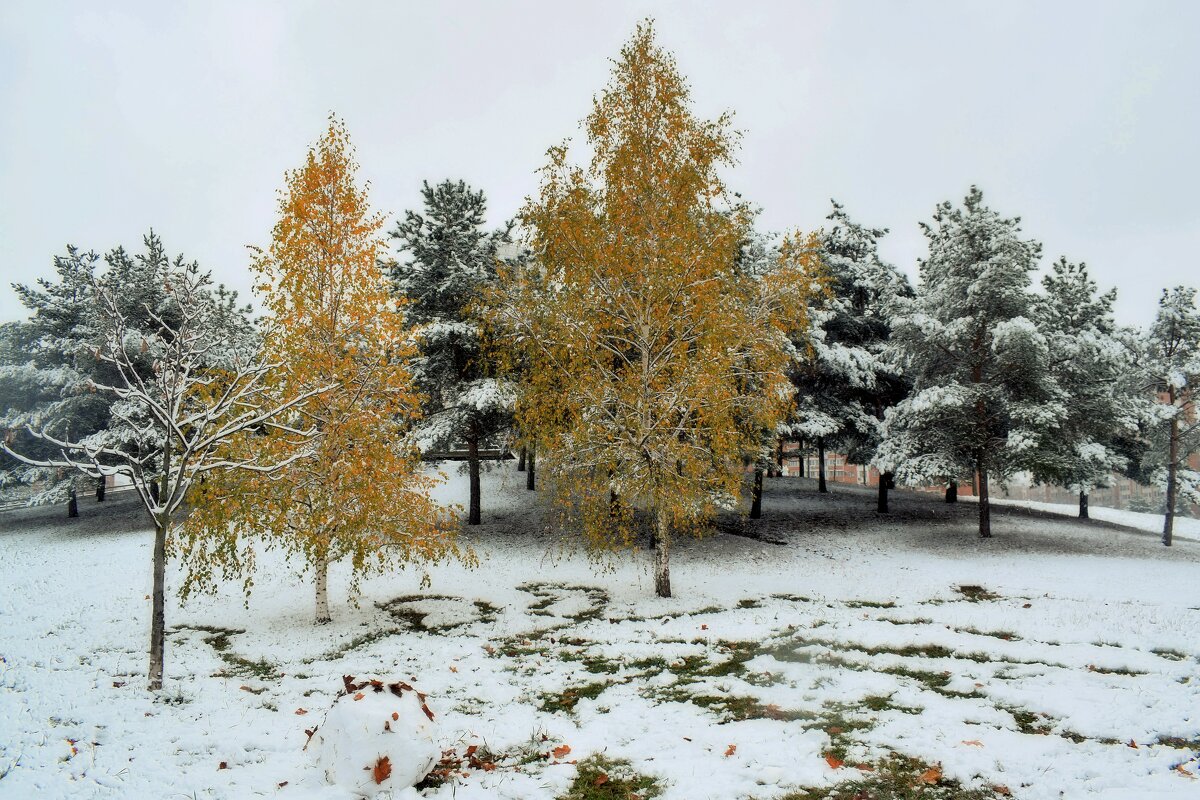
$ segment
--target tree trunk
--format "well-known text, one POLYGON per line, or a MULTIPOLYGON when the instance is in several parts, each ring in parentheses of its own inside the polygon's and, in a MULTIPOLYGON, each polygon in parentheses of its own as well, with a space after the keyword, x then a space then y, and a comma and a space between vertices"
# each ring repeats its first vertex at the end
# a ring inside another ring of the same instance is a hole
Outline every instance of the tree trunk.
POLYGON ((818 438, 818 491, 821 493, 827 493, 825 458, 825 446, 823 438, 818 438))
POLYGON ((670 553, 670 521, 668 513, 665 508, 659 508, 655 538, 655 551, 654 558, 656 594, 660 597, 667 598, 671 597, 669 557, 670 553))
POLYGON ((480 466, 478 425, 476 420, 472 418, 469 429, 468 438, 468 458, 470 491, 469 504, 468 525, 479 525, 481 521, 480 499, 480 466))
POLYGON ((877 513, 889 513, 889 497, 888 493, 892 476, 890 472, 888 473, 881 473, 878 477, 878 486, 877 509, 877 513))
POLYGON ((956 481, 951 481, 948 485, 945 491, 945 503, 952 504, 957 503, 958 485, 956 481))
POLYGON ((157 480, 151 482, 149 487, 151 499, 154 504, 159 504, 160 490, 157 480))
POLYGON ((67 516, 70 518, 75 518, 79 516, 77 495, 74 486, 70 490, 67 506, 67 516))
POLYGON ((106 478, 103 476, 99 476, 96 488, 96 498, 97 502, 104 502, 106 494, 106 478))
POLYGON ((757 467, 754 472, 754 480, 752 492, 752 500, 749 514, 750 518, 757 519, 761 517, 763 482, 763 470, 757 467))
POLYGON ((526 447, 521 445, 517 466, 517 471, 522 472, 526 471, 526 447))
POLYGON ((315 623, 320 624, 326 624, 331 622, 331 616, 328 599, 328 569, 329 563, 328 554, 323 553, 318 558, 314 566, 315 572, 315 623))
POLYGON ((163 686, 164 668, 165 616, 165 551, 168 523, 164 512, 156 518, 153 553, 152 602, 151 627, 149 661, 149 690, 154 691, 160 690, 163 686))
POLYGON ((536 489, 536 445, 531 443, 528 449, 526 467, 526 489, 531 491, 536 489))
MULTIPOLYGON (((1166 504, 1162 541, 1164 546, 1172 546, 1177 487, 1177 477, 1179 454, 1179 417, 1180 409, 1176 408, 1176 414, 1172 417, 1170 422, 1167 473, 1166 504)), ((1177 399, 1174 385, 1168 387, 1168 403, 1174 407, 1177 399)))
POLYGON ((1079 511, 1078 516, 1082 519, 1089 519, 1089 500, 1087 492, 1081 490, 1079 493, 1079 511))
POLYGON ((991 538, 988 475, 986 465, 981 459, 978 469, 978 484, 979 492, 978 496, 979 512, 979 534, 981 538, 991 538))

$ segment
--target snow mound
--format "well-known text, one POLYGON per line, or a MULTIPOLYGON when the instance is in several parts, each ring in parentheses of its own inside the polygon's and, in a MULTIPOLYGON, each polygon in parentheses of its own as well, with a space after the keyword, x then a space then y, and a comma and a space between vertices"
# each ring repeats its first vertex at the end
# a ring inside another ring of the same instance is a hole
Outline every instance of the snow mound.
POLYGON ((410 788, 426 776, 438 761, 441 751, 435 740, 436 727, 424 695, 402 681, 387 683, 377 680, 355 681, 354 676, 344 676, 345 690, 340 693, 321 724, 311 735, 307 748, 327 781, 362 797, 372 797, 385 790, 397 792, 410 788))

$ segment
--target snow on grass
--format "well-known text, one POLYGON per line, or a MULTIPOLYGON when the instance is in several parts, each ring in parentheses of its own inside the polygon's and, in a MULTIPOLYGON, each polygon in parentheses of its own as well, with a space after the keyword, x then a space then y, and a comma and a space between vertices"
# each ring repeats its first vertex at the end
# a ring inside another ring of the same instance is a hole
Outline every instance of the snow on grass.
MULTIPOLYGON (((1164 515, 1096 506, 1090 506, 1088 512, 1091 518, 1149 532, 1161 534, 1164 523, 1164 515)), ((991 503, 1027 508, 1048 513, 1070 517, 1078 517, 1078 505, 1054 503, 1010 498, 992 498, 991 503)), ((1181 516, 1175 516, 1173 534, 1173 538, 1200 541, 1200 519, 1181 516)))
MULTIPOLYGON (((334 624, 314 627, 311 584, 300 568, 266 552, 248 607, 234 587, 183 606, 169 602, 166 689, 156 697, 145 691, 150 536, 127 500, 83 508, 83 519, 67 522, 56 509, 8 513, 0 522, 0 797, 350 797, 351 791, 328 785, 303 748, 344 685, 343 675, 407 682, 428 695, 444 759, 418 793, 430 798, 600 798, 628 791, 672 799, 849 797, 884 786, 936 797, 1023 797, 1194 797, 1200 786, 1188 773, 1200 773, 1200 546, 1187 540, 1165 549, 1148 535, 997 512, 995 539, 981 542, 974 534, 973 510, 900 491, 893 495, 894 514, 878 518, 870 495, 845 489, 818 496, 806 480, 768 480, 762 521, 721 523, 742 533, 677 544, 672 571, 677 598, 655 599, 646 553, 597 565, 545 526, 534 494, 508 464, 485 475, 484 525, 464 535, 482 561, 476 570, 446 564, 429 570, 432 585, 422 590, 419 570, 369 578, 357 607, 343 601, 347 575, 333 570, 334 624)), ((460 502, 466 480, 451 465, 443 502, 460 502)))

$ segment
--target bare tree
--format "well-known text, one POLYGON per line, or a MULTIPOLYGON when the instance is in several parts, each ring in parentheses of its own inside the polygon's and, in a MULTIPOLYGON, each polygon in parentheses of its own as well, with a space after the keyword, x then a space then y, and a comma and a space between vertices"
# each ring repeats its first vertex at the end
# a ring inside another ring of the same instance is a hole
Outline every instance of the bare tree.
POLYGON ((112 382, 88 378, 89 389, 113 397, 110 427, 82 439, 48 426, 26 425, 27 433, 59 454, 33 458, 2 445, 10 455, 32 466, 71 468, 95 478, 117 475, 128 477, 155 524, 149 678, 150 690, 162 688, 164 665, 164 592, 166 549, 173 518, 183 504, 193 482, 210 471, 237 469, 271 473, 308 454, 304 447, 297 448, 286 461, 268 464, 230 456, 225 444, 242 432, 270 428, 303 442, 315 436, 315 430, 289 426, 293 408, 332 387, 323 387, 285 398, 272 395, 264 378, 278 365, 263 362, 257 352, 257 340, 245 309, 238 309, 233 295, 212 287, 211 275, 180 258, 162 268, 163 298, 154 308, 145 303, 140 310, 150 322, 135 327, 127 316, 128 299, 120 297, 122 288, 100 278, 93 279, 95 317, 99 323, 93 356, 111 367, 112 382))

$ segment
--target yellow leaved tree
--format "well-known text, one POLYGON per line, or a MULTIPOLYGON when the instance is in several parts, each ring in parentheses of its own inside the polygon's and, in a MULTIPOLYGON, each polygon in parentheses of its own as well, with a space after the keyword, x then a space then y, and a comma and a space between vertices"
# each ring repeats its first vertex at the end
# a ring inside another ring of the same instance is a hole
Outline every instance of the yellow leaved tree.
MULTIPOLYGON (((293 422, 295 429, 317 429, 316 439, 305 444, 311 452, 272 475, 226 473, 195 487, 197 501, 180 542, 189 570, 183 593, 212 588, 216 575, 244 574, 249 591, 255 551, 251 535, 305 559, 314 572, 316 622, 329 622, 328 568, 341 558, 350 560, 352 592, 366 570, 458 555, 450 513, 436 505, 429 494, 437 479, 421 471, 419 454, 406 438, 420 409, 407 362, 417 351, 377 261, 386 248, 381 233, 386 217, 370 210, 366 188, 356 185, 357 165, 344 123, 331 116, 326 133, 309 152, 304 166, 288 174, 270 247, 255 250, 256 289, 267 312, 262 349, 280 367, 272 373, 277 392, 288 397, 309 387, 333 386, 298 407, 293 422)), ((248 433, 230 446, 285 457, 298 440, 282 429, 248 433)))
POLYGON ((671 56, 655 44, 653 25, 646 21, 622 49, 607 89, 597 98, 584 126, 593 157, 586 168, 570 164, 567 145, 551 147, 539 194, 526 202, 520 218, 529 235, 534 264, 504 273, 496 320, 524 367, 517 416, 525 441, 536 441, 541 469, 556 499, 596 546, 606 549, 633 545, 638 516, 654 521, 656 592, 670 597, 669 559, 672 536, 684 532, 699 534, 718 508, 734 506, 742 490, 746 464, 790 407, 788 333, 806 326, 808 301, 823 285, 812 239, 796 235, 767 270, 743 270, 740 253, 753 217, 747 206, 728 195, 717 169, 731 163, 736 138, 727 115, 707 122, 692 115, 688 89, 671 56))

